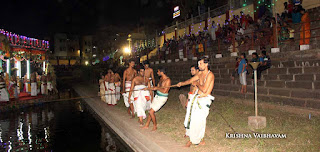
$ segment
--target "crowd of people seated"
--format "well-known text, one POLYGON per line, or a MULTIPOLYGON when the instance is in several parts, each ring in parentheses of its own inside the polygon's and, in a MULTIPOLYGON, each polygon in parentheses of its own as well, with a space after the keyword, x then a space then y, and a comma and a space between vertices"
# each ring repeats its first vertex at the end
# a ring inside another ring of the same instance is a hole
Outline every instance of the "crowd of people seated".
MULTIPOLYGON (((198 57, 203 55, 210 51, 211 47, 218 43, 221 46, 227 46, 227 49, 231 52, 244 52, 254 48, 262 51, 266 51, 267 46, 275 47, 289 39, 294 39, 295 31, 300 31, 300 45, 306 44, 310 44, 310 21, 309 14, 302 8, 301 1, 297 2, 297 0, 290 0, 284 3, 285 9, 283 13, 273 17, 269 9, 260 9, 258 13, 258 19, 254 20, 250 15, 240 12, 240 15, 235 15, 230 19, 225 20, 224 24, 217 24, 213 21, 210 27, 206 27, 197 35, 191 34, 176 38, 174 37, 165 41, 162 48, 158 47, 158 59, 165 60, 172 56, 182 58, 187 58, 198 57), (300 29, 295 28, 295 24, 301 23, 300 29)), ((222 47, 219 53, 225 50, 227 50, 222 47)))

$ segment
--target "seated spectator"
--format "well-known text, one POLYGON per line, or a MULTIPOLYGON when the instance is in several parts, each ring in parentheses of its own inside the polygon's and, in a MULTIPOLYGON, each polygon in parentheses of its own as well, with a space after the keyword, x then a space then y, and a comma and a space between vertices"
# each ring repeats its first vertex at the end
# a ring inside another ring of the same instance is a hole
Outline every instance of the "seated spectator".
POLYGON ((258 55, 255 51, 255 53, 252 53, 252 58, 250 62, 259 62, 260 60, 258 55))
POLYGON ((258 79, 262 78, 261 77, 261 72, 265 70, 270 68, 271 66, 271 62, 270 58, 267 54, 265 50, 264 49, 261 53, 259 60, 260 64, 258 68, 257 67, 258 79))
MULTIPOLYGON (((255 53, 252 53, 252 58, 250 62, 260 62, 260 60, 258 55, 255 51, 255 53)), ((254 73, 252 76, 252 79, 254 79, 254 73)), ((252 69, 254 68, 250 65, 250 66, 252 69)))
POLYGON ((302 9, 300 5, 296 5, 295 7, 294 5, 294 9, 292 13, 292 22, 295 23, 300 23, 301 22, 301 18, 302 14, 300 13, 300 9, 302 9))

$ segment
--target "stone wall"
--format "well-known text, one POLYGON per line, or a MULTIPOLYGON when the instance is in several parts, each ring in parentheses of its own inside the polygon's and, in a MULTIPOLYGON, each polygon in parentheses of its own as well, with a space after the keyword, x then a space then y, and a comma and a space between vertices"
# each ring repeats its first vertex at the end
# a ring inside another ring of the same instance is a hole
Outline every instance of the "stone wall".
MULTIPOLYGON (((272 54, 270 54, 272 62, 272 67, 262 73, 261 79, 258 83, 258 99, 263 101, 276 103, 282 105, 288 105, 319 109, 320 109, 320 49, 315 49, 315 50, 283 52, 272 54)), ((252 70, 249 70, 251 74, 247 75, 248 93, 244 95, 240 93, 240 84, 237 77, 233 82, 230 77, 235 65, 235 57, 225 57, 217 59, 212 56, 210 56, 211 61, 210 68, 215 75, 215 84, 213 94, 225 96, 229 96, 242 99, 248 99, 253 100, 254 94, 253 95, 254 88, 252 78, 252 70)), ((195 60, 190 60, 184 61, 180 60, 177 62, 173 61, 169 62, 156 64, 156 62, 151 62, 151 67, 155 69, 155 70, 160 66, 167 68, 168 76, 172 78, 172 83, 175 84, 180 81, 184 81, 191 77, 190 72, 190 66, 197 63, 195 60)), ((252 56, 248 56, 249 61, 252 56)), ((185 87, 186 91, 187 87, 185 87)))

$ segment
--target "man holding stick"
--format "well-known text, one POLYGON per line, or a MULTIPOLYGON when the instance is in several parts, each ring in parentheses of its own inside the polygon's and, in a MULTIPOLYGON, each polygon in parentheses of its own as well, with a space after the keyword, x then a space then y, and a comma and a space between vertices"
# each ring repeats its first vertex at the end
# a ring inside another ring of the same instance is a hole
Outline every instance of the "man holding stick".
POLYGON ((157 74, 161 77, 157 87, 149 88, 152 90, 156 91, 156 94, 151 104, 151 108, 149 112, 148 118, 146 124, 143 128, 144 129, 148 129, 149 125, 152 119, 153 125, 154 123, 152 131, 158 130, 157 129, 157 125, 155 113, 156 112, 165 104, 168 98, 168 93, 170 89, 171 84, 171 80, 170 79, 166 74, 166 72, 164 68, 159 68, 157 72, 157 74))
MULTIPOLYGON (((128 108, 128 114, 133 116, 134 118, 134 110, 133 103, 130 103, 128 102, 129 92, 131 88, 131 82, 136 75, 137 75, 137 71, 134 69, 135 63, 135 61, 134 60, 130 60, 129 65, 129 67, 124 71, 123 76, 123 81, 122 86, 123 84, 123 89, 121 90, 126 91, 123 94, 125 106, 128 108)), ((133 101, 133 97, 129 99, 131 100, 129 101, 133 101)))
POLYGON ((209 69, 209 62, 208 58, 204 57, 201 57, 198 61, 198 66, 200 70, 200 72, 190 79, 184 82, 180 82, 176 85, 179 87, 191 84, 192 84, 194 81, 197 88, 195 95, 191 101, 190 114, 188 117, 187 129, 189 129, 189 134, 190 140, 186 145, 186 147, 190 147, 192 143, 193 144, 197 144, 204 145, 205 143, 203 140, 204 134, 205 136, 206 119, 209 113, 210 107, 211 104, 214 99, 214 98, 211 94, 214 84, 214 75, 209 69))

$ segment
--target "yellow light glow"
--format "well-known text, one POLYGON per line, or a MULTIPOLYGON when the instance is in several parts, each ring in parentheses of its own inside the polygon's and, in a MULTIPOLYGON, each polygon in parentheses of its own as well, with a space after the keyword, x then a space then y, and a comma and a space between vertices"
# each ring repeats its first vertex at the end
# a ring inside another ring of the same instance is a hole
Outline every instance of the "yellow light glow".
POLYGON ((80 54, 80 50, 78 50, 78 54, 80 54))
POLYGON ((88 65, 90 63, 87 61, 85 61, 85 65, 88 65))
POLYGON ((126 53, 130 53, 130 49, 126 47, 125 49, 124 47, 124 52, 126 53))

